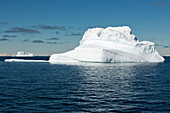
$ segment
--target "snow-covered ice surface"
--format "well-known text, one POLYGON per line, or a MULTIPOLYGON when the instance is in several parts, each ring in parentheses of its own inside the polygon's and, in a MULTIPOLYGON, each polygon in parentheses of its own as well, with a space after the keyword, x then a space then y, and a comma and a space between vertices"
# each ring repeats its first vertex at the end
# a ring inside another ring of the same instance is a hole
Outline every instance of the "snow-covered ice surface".
POLYGON ((121 27, 108 27, 104 29, 105 28, 96 28, 88 29, 85 33, 81 41, 80 40, 80 45, 73 50, 66 52, 67 53, 55 54, 51 55, 49 62, 52 63, 58 63, 83 62, 100 62, 104 63, 119 62, 164 62, 164 58, 161 56, 159 54, 156 50, 154 46, 154 43, 149 41, 144 41, 140 42, 136 37, 136 36, 132 34, 131 29, 127 26, 123 26, 121 27))

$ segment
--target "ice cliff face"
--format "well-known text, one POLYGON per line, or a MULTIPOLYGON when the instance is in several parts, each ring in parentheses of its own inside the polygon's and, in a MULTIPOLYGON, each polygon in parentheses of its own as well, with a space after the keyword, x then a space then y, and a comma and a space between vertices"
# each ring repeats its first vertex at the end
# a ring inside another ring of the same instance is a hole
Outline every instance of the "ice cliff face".
POLYGON ((59 54, 52 54, 49 61, 52 63, 69 62, 80 62, 78 61, 85 62, 107 62, 105 63, 114 62, 163 62, 164 58, 161 56, 159 54, 155 49, 154 44, 153 42, 145 41, 139 42, 135 35, 132 34, 131 30, 128 26, 125 26, 121 27, 108 27, 104 29, 102 28, 98 28, 88 29, 85 33, 81 41, 80 40, 80 45, 73 50, 65 53, 59 54))

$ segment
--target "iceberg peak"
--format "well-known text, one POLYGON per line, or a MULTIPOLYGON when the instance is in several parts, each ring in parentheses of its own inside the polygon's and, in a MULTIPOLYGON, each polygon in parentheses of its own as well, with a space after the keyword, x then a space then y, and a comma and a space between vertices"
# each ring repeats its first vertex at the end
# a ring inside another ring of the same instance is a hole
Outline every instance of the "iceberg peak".
POLYGON ((80 40, 80 45, 73 50, 65 53, 51 55, 50 60, 51 63, 58 62, 77 62, 81 61, 86 62, 163 62, 164 58, 161 56, 159 54, 156 50, 154 46, 154 43, 149 41, 144 41, 140 42, 136 37, 136 36, 132 34, 131 28, 128 26, 119 26, 121 27, 117 27, 97 28, 92 28, 87 30, 84 35, 81 41, 80 40))
POLYGON ((133 43, 138 42, 138 41, 135 35, 132 34, 130 27, 126 26, 123 26, 119 27, 108 27, 104 29, 105 28, 96 28, 88 29, 85 33, 81 41, 80 42, 81 45, 84 41, 85 40, 104 40, 111 41, 124 42, 133 43))

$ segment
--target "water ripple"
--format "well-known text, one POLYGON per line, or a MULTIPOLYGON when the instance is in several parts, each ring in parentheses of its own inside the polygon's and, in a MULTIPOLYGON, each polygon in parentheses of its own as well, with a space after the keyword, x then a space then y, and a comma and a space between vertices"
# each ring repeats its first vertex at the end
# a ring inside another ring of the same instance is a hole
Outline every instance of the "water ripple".
POLYGON ((124 113, 139 112, 169 112, 170 100, 170 79, 169 74, 170 62, 164 63, 129 63, 121 64, 117 63, 113 64, 93 64, 63 65, 53 65, 46 63, 1 63, 0 66, 0 102, 0 112, 120 112, 124 113))

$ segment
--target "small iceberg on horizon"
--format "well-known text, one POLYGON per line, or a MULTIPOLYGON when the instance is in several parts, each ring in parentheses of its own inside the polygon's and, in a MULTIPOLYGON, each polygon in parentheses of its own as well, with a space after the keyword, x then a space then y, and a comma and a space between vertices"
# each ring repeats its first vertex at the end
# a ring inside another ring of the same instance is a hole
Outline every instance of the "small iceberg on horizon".
POLYGON ((26 52, 22 51, 18 51, 16 57, 32 57, 36 55, 33 53, 26 52))
POLYGON ((17 55, 15 56, 10 56, 3 58, 3 61, 8 62, 48 62, 49 58, 49 56, 40 56, 36 55, 33 53, 26 52, 22 51, 18 51, 17 55))
POLYGON ((51 55, 49 61, 51 63, 61 63, 66 62, 64 63, 75 62, 83 62, 110 63, 123 62, 121 63, 130 62, 164 62, 164 58, 161 56, 159 54, 155 48, 153 42, 148 41, 144 41, 140 42, 136 37, 136 36, 132 34, 131 29, 127 26, 123 26, 121 27, 108 27, 104 29, 105 28, 96 28, 88 29, 85 33, 81 41, 79 46, 72 50, 64 53, 51 55))

